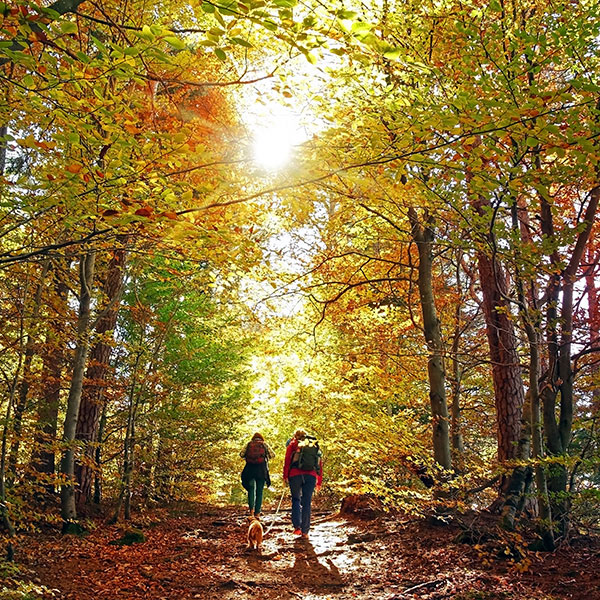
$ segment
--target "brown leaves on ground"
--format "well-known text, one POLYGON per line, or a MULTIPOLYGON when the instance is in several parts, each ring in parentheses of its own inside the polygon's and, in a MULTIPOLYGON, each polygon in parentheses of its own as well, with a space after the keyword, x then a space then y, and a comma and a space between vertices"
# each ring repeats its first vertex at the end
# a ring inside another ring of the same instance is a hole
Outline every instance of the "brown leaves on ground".
MULTIPOLYGON (((494 535, 492 522, 474 527, 475 518, 467 526, 486 534, 468 544, 455 542, 469 520, 452 518, 446 523, 405 516, 384 516, 370 521, 350 520, 334 515, 316 515, 309 540, 294 539, 287 514, 263 516, 266 533, 262 554, 246 550, 246 522, 244 510, 197 506, 178 512, 154 511, 135 524, 144 531, 146 541, 128 546, 113 544, 123 537, 125 527, 100 524, 86 537, 63 537, 57 532, 28 537, 19 549, 20 571, 25 580, 46 586, 48 598, 85 600, 240 599, 267 600, 301 598, 308 600, 347 599, 418 600, 546 600, 573 599, 600 600, 600 538, 574 538, 555 553, 525 553, 511 538, 494 535)), ((6 589, 16 585, 14 578, 3 582, 6 589)))

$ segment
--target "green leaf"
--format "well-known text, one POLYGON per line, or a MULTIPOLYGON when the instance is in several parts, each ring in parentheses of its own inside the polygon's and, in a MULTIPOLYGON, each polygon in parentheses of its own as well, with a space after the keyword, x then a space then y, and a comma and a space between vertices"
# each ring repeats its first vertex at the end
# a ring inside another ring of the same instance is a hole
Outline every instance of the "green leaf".
POLYGON ((203 12, 208 13, 210 14, 215 13, 215 6, 206 2, 201 5, 201 10, 202 8, 203 12))
POLYGON ((306 52, 306 54, 305 55, 308 62, 313 65, 317 63, 317 56, 310 52, 306 52))
POLYGON ((538 141, 536 138, 529 136, 526 139, 526 144, 528 147, 532 147, 532 148, 537 146, 539 142, 538 141))
POLYGON ((108 48, 96 37, 92 35, 91 38, 95 46, 102 52, 106 53, 108 52, 108 48))
POLYGON ((223 62, 227 60, 227 56, 225 52, 220 48, 215 48, 214 52, 218 59, 219 58, 223 62))
POLYGON ((187 46, 182 40, 175 36, 166 36, 164 39, 170 46, 177 50, 184 50, 188 47, 187 46))
POLYGON ((366 35, 372 29, 372 25, 368 23, 360 22, 355 22, 352 24, 351 31, 356 35, 366 35))
POLYGON ((235 44, 249 48, 252 48, 253 46, 251 43, 244 39, 236 37, 231 38, 231 40, 235 44))
POLYGON ((91 62, 91 58, 86 54, 83 52, 79 51, 77 52, 76 53, 77 58, 78 57, 81 62, 86 63, 86 64, 91 62))
POLYGON ((224 27, 228 27, 227 26, 224 19, 223 19, 222 15, 217 12, 215 12, 214 15, 215 18, 218 22, 220 24, 224 27))
POLYGON ((402 52, 402 48, 391 48, 384 51, 383 54, 384 57, 390 60, 398 60, 400 57, 402 52))
POLYGON ((73 34, 78 32, 78 28, 77 24, 71 21, 62 21, 60 24, 60 29, 63 35, 64 34, 73 34))
POLYGON ((229 16, 235 15, 236 13, 237 5, 235 2, 231 2, 226 6, 217 6, 217 8, 218 12, 222 15, 229 16))

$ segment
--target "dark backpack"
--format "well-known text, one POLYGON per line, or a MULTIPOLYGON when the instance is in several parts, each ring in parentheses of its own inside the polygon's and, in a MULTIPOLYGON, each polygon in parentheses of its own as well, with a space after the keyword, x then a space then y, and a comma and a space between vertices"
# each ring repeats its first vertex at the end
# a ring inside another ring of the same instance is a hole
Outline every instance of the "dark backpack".
POLYGON ((314 471, 319 472, 319 464, 321 453, 317 439, 311 436, 306 436, 304 439, 298 442, 298 446, 294 453, 292 460, 292 466, 304 471, 314 471))
POLYGON ((266 451, 264 443, 260 440, 256 439, 249 442, 246 449, 245 458, 247 463, 259 464, 265 462, 266 451))

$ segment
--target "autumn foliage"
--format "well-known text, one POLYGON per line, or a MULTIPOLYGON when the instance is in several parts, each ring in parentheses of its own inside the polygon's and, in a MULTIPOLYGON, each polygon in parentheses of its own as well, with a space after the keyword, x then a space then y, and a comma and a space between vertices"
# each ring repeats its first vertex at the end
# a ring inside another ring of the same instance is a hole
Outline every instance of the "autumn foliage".
POLYGON ((113 522, 177 501, 240 503, 238 448, 249 433, 258 428, 278 451, 272 468, 277 495, 284 444, 298 424, 322 439, 326 473, 323 501, 332 506, 347 494, 369 494, 385 507, 420 516, 487 507, 508 533, 532 526, 540 549, 553 550, 576 532, 597 532, 599 521, 599 290, 598 203, 600 199, 598 49, 600 22, 587 3, 494 2, 348 3, 344 6, 290 0, 148 4, 62 0, 44 7, 26 1, 0 6, 0 286, 1 424, 0 511, 10 559, 24 532, 59 523, 64 532, 85 529, 85 519, 100 514, 113 522), (251 154, 252 110, 263 104, 308 112, 306 140, 293 151, 293 162, 275 174, 255 166, 251 154))

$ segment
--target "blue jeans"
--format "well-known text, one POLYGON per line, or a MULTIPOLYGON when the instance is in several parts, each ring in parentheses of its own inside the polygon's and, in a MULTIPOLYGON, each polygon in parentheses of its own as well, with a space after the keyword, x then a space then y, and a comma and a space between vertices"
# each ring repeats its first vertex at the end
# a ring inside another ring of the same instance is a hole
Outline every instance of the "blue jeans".
POLYGON ((289 483, 292 499, 292 522, 294 529, 299 529, 304 533, 308 533, 310 526, 312 497, 316 484, 317 478, 313 475, 296 475, 289 478, 289 483))
POLYGON ((253 478, 248 481, 248 486, 247 490, 248 494, 248 503, 249 509, 254 511, 258 515, 261 511, 263 496, 263 491, 265 483, 264 479, 253 478))

